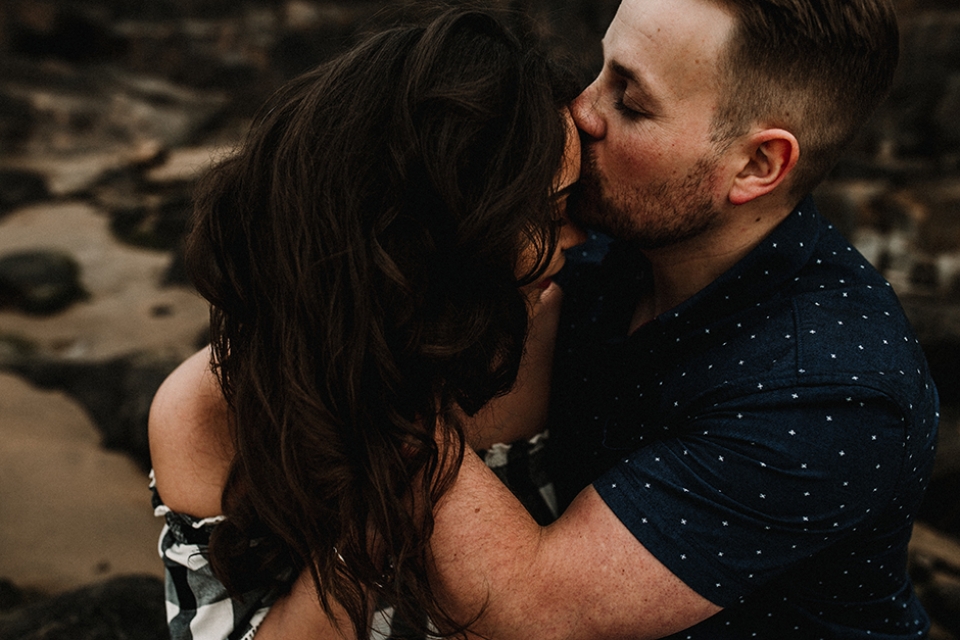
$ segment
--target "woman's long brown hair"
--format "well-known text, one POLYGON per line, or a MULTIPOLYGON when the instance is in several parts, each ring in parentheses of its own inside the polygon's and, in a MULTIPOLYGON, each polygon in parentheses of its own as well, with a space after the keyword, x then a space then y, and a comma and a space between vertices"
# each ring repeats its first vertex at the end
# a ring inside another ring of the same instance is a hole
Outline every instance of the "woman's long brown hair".
POLYGON ((574 94, 524 32, 507 26, 503 17, 484 10, 448 10, 425 25, 397 27, 372 36, 345 54, 288 84, 263 107, 240 151, 211 172, 201 184, 186 256, 195 286, 211 304, 211 336, 215 368, 231 411, 236 452, 222 500, 226 519, 211 537, 210 558, 214 571, 234 595, 256 586, 284 586, 305 567, 311 572, 326 611, 334 600, 346 609, 358 638, 368 633, 371 598, 387 600, 407 627, 422 625, 424 612, 443 633, 459 629, 436 602, 427 576, 426 547, 433 526, 432 509, 457 472, 460 459, 446 460, 436 443, 438 424, 449 430, 463 451, 463 435, 452 410, 458 406, 470 415, 514 384, 527 326, 527 310, 518 286, 541 273, 556 241, 551 188, 564 152, 565 128, 559 109, 574 94), (516 277, 520 254, 531 245, 541 256, 529 274, 516 277))

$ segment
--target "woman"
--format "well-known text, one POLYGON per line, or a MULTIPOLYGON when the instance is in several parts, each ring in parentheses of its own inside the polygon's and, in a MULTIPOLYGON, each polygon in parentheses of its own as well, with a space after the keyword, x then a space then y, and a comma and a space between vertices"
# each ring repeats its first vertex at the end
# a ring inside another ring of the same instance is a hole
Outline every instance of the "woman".
POLYGON ((200 190, 186 256, 197 288, 211 304, 213 378, 205 351, 193 357, 162 386, 152 407, 150 431, 158 510, 168 518, 161 545, 168 571, 172 632, 175 637, 265 637, 287 624, 313 630, 320 607, 345 632, 366 636, 378 601, 392 607, 392 627, 426 631, 427 617, 444 634, 462 628, 439 607, 427 577, 427 548, 434 506, 456 474, 459 460, 446 458, 438 440, 480 448, 536 433, 545 401, 552 315, 558 299, 549 278, 562 264, 561 250, 582 241, 578 230, 562 223, 566 196, 579 175, 579 143, 565 106, 576 88, 553 70, 526 35, 517 35, 491 12, 451 9, 424 26, 399 27, 374 35, 344 55, 289 84, 265 105, 241 150, 208 175, 200 190), (525 351, 529 312, 535 320, 525 351), (225 588, 231 599, 207 595, 225 588), (522 384, 514 384, 524 356, 522 384))

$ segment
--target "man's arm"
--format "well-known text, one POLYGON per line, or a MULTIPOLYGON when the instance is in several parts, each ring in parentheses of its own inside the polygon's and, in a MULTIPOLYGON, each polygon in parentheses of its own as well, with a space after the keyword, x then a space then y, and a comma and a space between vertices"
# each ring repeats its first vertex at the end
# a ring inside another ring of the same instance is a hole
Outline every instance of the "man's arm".
POLYGON ((436 526, 431 541, 438 590, 452 614, 467 620, 483 608, 483 614, 473 628, 476 633, 499 640, 530 637, 600 640, 606 638, 658 638, 689 627, 719 612, 720 608, 693 591, 647 551, 610 510, 592 487, 585 489, 555 524, 540 528, 521 505, 473 453, 468 451, 455 485, 444 495, 436 513, 436 526))

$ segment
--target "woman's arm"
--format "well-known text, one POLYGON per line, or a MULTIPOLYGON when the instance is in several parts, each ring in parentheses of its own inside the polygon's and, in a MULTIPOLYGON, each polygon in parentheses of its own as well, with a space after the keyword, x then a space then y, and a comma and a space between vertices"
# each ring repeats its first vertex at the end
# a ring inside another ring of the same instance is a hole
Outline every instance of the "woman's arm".
POLYGON ((527 440, 544 430, 546 426, 554 348, 562 300, 562 290, 555 284, 551 284, 537 299, 531 302, 531 312, 522 360, 515 385, 509 393, 493 400, 486 405, 473 417, 463 417, 464 428, 468 443, 474 450, 485 450, 497 443, 508 443, 527 440))
POLYGON ((221 496, 234 454, 227 410, 217 379, 210 369, 210 349, 202 349, 186 360, 167 377, 156 393, 151 405, 148 423, 150 453, 158 491, 167 507, 176 512, 202 518, 221 515, 221 496))
MULTIPOLYGON (((210 367, 211 350, 205 348, 192 355, 168 377, 158 391, 151 407, 149 426, 151 452, 158 491, 168 506, 175 511, 199 517, 221 515, 221 497, 233 456, 233 447, 227 410, 217 380, 210 367)), ((476 448, 488 448, 496 443, 529 439, 543 430, 546 421, 553 350, 562 296, 559 286, 550 285, 533 305, 528 335, 517 383, 510 393, 492 401, 472 418, 464 418, 469 443, 476 448)), ((353 638, 353 632, 345 613, 337 607, 335 614, 345 635, 340 636, 321 608, 310 575, 303 573, 289 594, 275 603, 257 631, 257 640, 312 638, 353 638)))
MULTIPOLYGON (((211 353, 208 347, 197 352, 185 361, 166 379, 157 392, 151 406, 149 421, 150 451, 159 493, 172 510, 202 518, 220 515, 222 493, 233 456, 233 447, 228 414, 217 379, 210 367, 211 353)), ((563 293, 556 284, 551 284, 532 305, 529 329, 517 381, 509 393, 491 401, 472 417, 463 417, 468 442, 473 449, 488 449, 494 444, 528 440, 542 431, 546 425, 554 345, 563 293)))
MULTIPOLYGON (((226 406, 217 379, 210 368, 210 352, 208 348, 197 352, 178 367, 162 384, 152 403, 149 418, 149 433, 152 461, 158 492, 167 507, 176 512, 202 518, 221 515, 221 498, 233 456, 233 448, 226 406)), ((345 613, 337 607, 335 614, 344 634, 339 634, 320 606, 313 584, 308 573, 304 573, 294 585, 289 594, 275 602, 256 632, 256 640, 313 640, 354 639, 352 628, 345 613)), ((225 637, 232 629, 217 629, 225 637)))

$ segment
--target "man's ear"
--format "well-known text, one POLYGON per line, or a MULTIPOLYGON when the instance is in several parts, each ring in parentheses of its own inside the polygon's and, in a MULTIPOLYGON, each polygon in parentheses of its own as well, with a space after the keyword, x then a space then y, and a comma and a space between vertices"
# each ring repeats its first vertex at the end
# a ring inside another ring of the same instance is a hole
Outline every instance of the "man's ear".
POLYGON ((734 179, 728 196, 731 204, 738 205, 744 204, 772 191, 782 184, 797 163, 800 153, 799 143, 793 134, 783 129, 765 129, 748 135, 745 141, 745 152, 741 169, 734 179))

